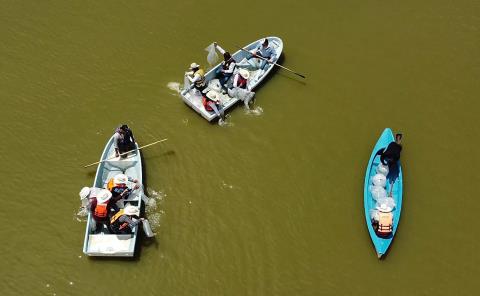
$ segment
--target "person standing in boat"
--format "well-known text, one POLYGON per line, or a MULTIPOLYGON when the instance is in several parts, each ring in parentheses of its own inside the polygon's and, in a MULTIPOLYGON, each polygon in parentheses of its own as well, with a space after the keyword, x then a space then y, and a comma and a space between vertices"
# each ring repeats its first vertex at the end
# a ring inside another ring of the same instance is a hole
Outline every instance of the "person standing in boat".
POLYGON ((223 87, 226 83, 232 76, 236 67, 236 62, 235 60, 228 51, 226 51, 215 42, 213 43, 216 49, 223 55, 224 59, 221 64, 219 68, 216 71, 216 75, 219 79, 220 83, 223 87))
POLYGON ((200 68, 200 65, 194 62, 190 65, 190 71, 186 72, 185 71, 185 75, 192 84, 193 84, 194 88, 201 92, 202 92, 206 87, 205 71, 204 70, 200 68))
POLYGON ((273 63, 276 57, 276 53, 274 49, 270 46, 269 47, 269 42, 267 38, 265 38, 261 45, 260 45, 250 54, 253 54, 248 57, 249 61, 251 58, 260 57, 264 58, 264 59, 260 59, 260 64, 258 68, 261 70, 265 71, 267 67, 267 64, 272 63, 273 63), (265 61, 266 58, 269 62, 265 61))
POLYGON ((393 182, 398 175, 398 162, 400 159, 400 155, 402 148, 401 142, 402 138, 402 134, 398 132, 395 136, 395 140, 388 145, 386 149, 381 149, 376 155, 380 154, 380 159, 383 165, 388 165, 389 169, 389 179, 393 182))
MULTIPOLYGON (((121 154, 135 149, 135 139, 131 130, 127 125, 123 124, 116 129, 114 135, 114 139, 113 143, 115 151, 115 155, 117 158, 121 154)), ((128 155, 126 154, 120 157, 124 158, 128 155)))
POLYGON ((110 220, 110 229, 113 233, 118 234, 130 234, 133 232, 133 228, 139 224, 140 222, 144 221, 144 218, 139 218, 140 213, 138 208, 131 205, 129 205, 117 212, 110 220))

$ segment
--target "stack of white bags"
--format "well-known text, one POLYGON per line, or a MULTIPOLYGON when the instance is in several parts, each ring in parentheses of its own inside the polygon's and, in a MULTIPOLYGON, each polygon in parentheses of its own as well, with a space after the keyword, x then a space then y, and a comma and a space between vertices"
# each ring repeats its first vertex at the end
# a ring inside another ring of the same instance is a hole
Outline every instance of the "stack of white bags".
POLYGON ((386 177, 389 171, 388 166, 381 163, 377 166, 375 175, 371 179, 372 186, 371 184, 369 188, 371 193, 374 200, 376 200, 376 209, 371 211, 371 216, 373 219, 377 218, 378 213, 377 209, 383 206, 384 210, 386 208, 393 209, 395 206, 395 202, 393 198, 387 196, 386 187, 385 189, 387 180, 386 177))

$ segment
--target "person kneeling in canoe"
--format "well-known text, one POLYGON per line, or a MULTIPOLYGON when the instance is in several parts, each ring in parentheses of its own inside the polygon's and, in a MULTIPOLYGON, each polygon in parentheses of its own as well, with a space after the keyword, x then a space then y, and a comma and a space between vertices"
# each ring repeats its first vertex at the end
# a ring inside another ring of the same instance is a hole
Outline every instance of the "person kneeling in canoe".
MULTIPOLYGON (((132 192, 134 190, 139 188, 138 180, 130 177, 124 174, 119 174, 109 180, 107 184, 107 190, 112 193, 112 203, 115 204, 119 201, 122 199, 126 200, 132 192), (126 186, 127 181, 131 182, 136 183, 132 191, 126 186)), ((119 208, 115 205, 116 209, 119 208)))
MULTIPOLYGON (((121 154, 135 149, 135 141, 132 130, 125 124, 120 126, 115 130, 114 137, 114 141, 113 143, 115 151, 115 155, 117 158, 121 154)), ((128 155, 126 154, 120 157, 124 158, 128 155)))
POLYGON ((204 96, 202 96, 202 103, 206 111, 213 112, 222 119, 224 119, 224 113, 220 103, 220 101, 217 97, 217 95, 214 91, 210 91, 204 96))
POLYGON ((220 67, 216 70, 216 74, 219 79, 221 86, 224 87, 227 82, 232 76, 236 67, 236 62, 235 60, 228 51, 226 51, 222 48, 215 42, 214 41, 214 45, 223 56, 224 57, 224 61, 222 61, 220 67))
POLYGON ((381 237, 386 237, 390 235, 392 233, 393 229, 393 217, 392 208, 387 206, 386 204, 382 204, 381 206, 377 206, 378 213, 375 217, 372 222, 374 228, 377 235, 381 237))
POLYGON ((113 233, 118 234, 130 234, 133 232, 133 228, 145 219, 143 218, 139 218, 139 210, 136 206, 129 205, 117 212, 110 220, 110 229, 113 233))
POLYGON ((196 89, 202 93, 204 89, 205 89, 207 85, 206 83, 205 74, 204 70, 199 67, 201 66, 194 62, 190 65, 190 71, 186 72, 185 71, 185 75, 188 79, 193 85, 195 89, 196 89))
POLYGON ((110 216, 110 212, 117 207, 112 207, 113 203, 111 201, 112 193, 106 189, 102 189, 96 196, 92 201, 90 205, 90 211, 95 222, 92 228, 92 232, 99 228, 98 227, 99 224, 107 224, 110 216))

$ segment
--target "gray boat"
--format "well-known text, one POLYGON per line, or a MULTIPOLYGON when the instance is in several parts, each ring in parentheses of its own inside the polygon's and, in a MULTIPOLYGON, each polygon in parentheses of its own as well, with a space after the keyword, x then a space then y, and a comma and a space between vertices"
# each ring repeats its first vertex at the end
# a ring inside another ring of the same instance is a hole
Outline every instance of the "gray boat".
MULTIPOLYGON (((250 73, 247 85, 248 89, 253 91, 265 78, 273 69, 272 65, 268 67, 265 71, 259 70, 246 64, 246 59, 249 53, 245 51, 251 51, 257 48, 265 38, 262 38, 243 47, 246 50, 240 50, 234 53, 232 56, 237 63, 237 71, 241 68, 249 71, 250 73)), ((216 120, 218 116, 213 112, 206 110, 202 103, 202 99, 197 90, 186 88, 181 93, 182 100, 189 106, 203 117, 209 121, 216 120)), ((209 87, 206 89, 216 92, 216 97, 220 100, 223 110, 226 111, 237 103, 240 99, 235 97, 231 97, 228 93, 224 93, 219 89, 210 85, 210 83, 215 79, 215 72, 221 65, 220 63, 205 74, 206 82, 209 87)), ((277 37, 267 37, 269 44, 275 50, 276 56, 274 62, 277 62, 283 50, 283 41, 277 37)))
MULTIPOLYGON (((106 225, 100 225, 96 227, 99 229, 93 229, 95 224, 91 213, 89 211, 83 248, 83 253, 89 256, 106 256, 129 257, 134 256, 135 246, 140 224, 133 228, 133 234, 123 234, 119 235, 110 233, 106 225)), ((98 166, 93 186, 100 188, 106 188, 108 181, 116 175, 121 173, 138 180, 139 184, 142 184, 142 167, 140 151, 136 142, 135 144, 136 150, 128 154, 125 158, 121 159, 115 156, 113 145, 114 138, 112 136, 105 147, 100 160, 102 161, 98 166)), ((129 204, 136 207, 140 210, 142 204, 143 188, 141 185, 140 188, 134 191, 129 195, 128 199, 123 201, 124 205, 129 204)), ((130 182, 126 185, 132 189, 135 184, 130 182)))

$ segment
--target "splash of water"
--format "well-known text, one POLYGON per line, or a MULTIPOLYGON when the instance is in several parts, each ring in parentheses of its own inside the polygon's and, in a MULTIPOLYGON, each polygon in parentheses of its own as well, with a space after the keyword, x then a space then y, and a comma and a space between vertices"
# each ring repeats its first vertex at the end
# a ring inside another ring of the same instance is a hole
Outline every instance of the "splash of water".
POLYGON ((169 82, 168 81, 167 86, 169 89, 178 93, 182 92, 181 91, 180 86, 182 85, 178 82, 169 82))
POLYGON ((263 114, 263 108, 259 106, 256 107, 251 109, 247 109, 245 110, 245 114, 252 116, 259 116, 263 114))

